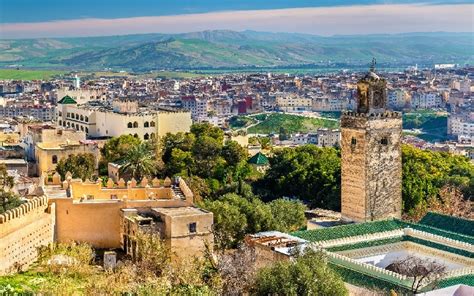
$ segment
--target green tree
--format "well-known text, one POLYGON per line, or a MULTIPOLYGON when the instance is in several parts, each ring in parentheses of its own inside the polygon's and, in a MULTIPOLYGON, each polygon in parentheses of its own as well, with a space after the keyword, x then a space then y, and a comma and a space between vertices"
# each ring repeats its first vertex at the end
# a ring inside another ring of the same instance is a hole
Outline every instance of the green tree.
POLYGON ((195 160, 195 173, 202 177, 209 177, 213 175, 215 167, 218 163, 220 157, 219 156, 222 149, 222 142, 215 139, 209 136, 203 135, 204 136, 199 136, 194 144, 192 152, 195 160))
POLYGON ((293 201, 282 199, 277 199, 272 201, 268 204, 275 222, 274 229, 284 232, 288 232, 295 231, 302 228, 306 225, 306 221, 305 214, 306 206, 298 201, 293 201))
POLYGON ((89 153, 83 153, 85 154, 70 155, 66 158, 60 159, 56 167, 56 171, 60 174, 64 181, 67 171, 71 173, 73 178, 79 178, 83 180, 91 179, 95 173, 95 158, 93 154, 89 153))
POLYGON ((173 149, 179 149, 185 152, 191 151, 195 141, 195 135, 190 133, 186 133, 178 132, 180 133, 172 134, 168 133, 161 139, 162 157, 163 160, 166 164, 170 160, 173 149))
POLYGON ((200 205, 205 209, 212 212, 214 215, 214 234, 217 247, 223 249, 235 247, 244 237, 246 233, 247 223, 247 219, 245 215, 241 213, 239 207, 224 201, 217 200, 215 201, 206 200, 200 205))
POLYGON ((226 160, 227 164, 231 166, 235 166, 239 164, 241 162, 247 159, 248 155, 247 150, 238 143, 235 141, 229 141, 222 149, 222 154, 221 152, 222 157, 226 160))
POLYGON ((472 198, 474 191, 474 167, 467 157, 453 155, 445 152, 437 152, 426 150, 422 150, 409 145, 403 145, 402 150, 403 171, 402 192, 404 211, 410 213, 413 209, 426 206, 427 200, 431 197, 439 197, 439 193, 441 188, 446 185, 452 185, 460 189, 466 198, 472 198))
POLYGON ((222 130, 219 128, 214 126, 209 123, 202 123, 200 124, 193 124, 191 127, 191 133, 194 134, 196 138, 198 138, 204 136, 210 137, 221 143, 223 143, 224 138, 224 134, 222 130))
POLYGON ((305 254, 297 256, 295 261, 279 261, 268 267, 265 267, 258 271, 252 291, 252 295, 277 295, 294 296, 327 295, 348 295, 348 292, 340 276, 329 267, 323 254, 315 251, 307 251, 305 254))
POLYGON ((0 210, 0 214, 6 211, 16 207, 22 204, 22 202, 17 195, 10 191, 13 186, 14 188, 14 178, 8 175, 7 168, 5 164, 0 164, 0 203, 1 205, 0 210))
POLYGON ((149 143, 144 142, 138 145, 132 147, 126 154, 122 160, 123 163, 120 169, 121 173, 126 173, 135 178, 135 180, 139 181, 145 176, 151 177, 156 171, 157 167, 157 163, 155 159, 154 151, 149 143))
POLYGON ((102 160, 103 159, 105 163, 117 161, 123 159, 130 149, 135 146, 139 145, 142 141, 138 138, 131 135, 120 135, 122 136, 112 138, 112 139, 108 140, 105 144, 101 149, 102 160))
POLYGON ((272 199, 276 196, 284 196, 295 197, 299 199, 309 201, 312 205, 334 210, 340 210, 340 193, 341 171, 339 150, 332 148, 320 148, 314 145, 306 145, 293 148, 287 148, 276 151, 273 157, 269 158, 270 164, 270 168, 267 172, 262 181, 256 183, 256 188, 266 190, 264 193, 272 199))
POLYGON ((279 130, 279 139, 280 141, 284 141, 290 139, 291 135, 287 128, 286 128, 282 126, 281 126, 279 130))
POLYGON ((178 148, 173 148, 170 159, 165 165, 167 174, 170 176, 172 176, 176 174, 185 175, 189 172, 187 172, 188 168, 194 167, 194 159, 191 152, 182 150, 178 148))
POLYGON ((141 140, 138 138, 131 135, 121 135, 121 136, 113 138, 107 141, 100 151, 101 153, 101 159, 99 163, 99 175, 107 175, 107 167, 109 162, 116 162, 124 158, 127 153, 131 148, 140 144, 141 140))

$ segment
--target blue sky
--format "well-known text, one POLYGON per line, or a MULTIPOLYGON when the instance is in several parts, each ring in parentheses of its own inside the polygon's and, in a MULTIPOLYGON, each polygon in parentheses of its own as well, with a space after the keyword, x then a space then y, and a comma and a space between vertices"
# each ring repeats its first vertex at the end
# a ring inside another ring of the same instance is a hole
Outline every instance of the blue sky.
POLYGON ((33 22, 89 18, 122 18, 131 17, 172 15, 201 13, 221 11, 274 9, 311 7, 349 6, 354 5, 393 4, 406 4, 415 3, 438 4, 474 3, 472 0, 456 0, 446 1, 429 0, 425 1, 403 0, 281 0, 210 0, 176 0, 172 1, 154 0, 0 0, 1 23, 33 22))
POLYGON ((0 0, 0 38, 83 36, 146 33, 158 32, 163 33, 185 32, 209 29, 254 30, 296 32, 326 35, 337 34, 387 33, 430 31, 473 31, 472 19, 474 8, 474 0, 417 0, 256 0, 242 0, 238 1, 220 0, 176 0, 172 1, 150 0, 0 0))

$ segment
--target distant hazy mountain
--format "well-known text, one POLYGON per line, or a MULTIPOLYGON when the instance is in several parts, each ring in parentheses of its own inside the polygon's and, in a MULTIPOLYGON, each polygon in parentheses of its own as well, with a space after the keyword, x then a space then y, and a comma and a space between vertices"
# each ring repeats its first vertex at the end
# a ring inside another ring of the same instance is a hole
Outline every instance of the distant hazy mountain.
POLYGON ((205 31, 181 34, 152 34, 75 38, 61 38, 10 40, 0 40, 0 66, 19 65, 27 67, 67 69, 96 70, 107 68, 138 71, 165 69, 231 68, 242 67, 292 67, 306 65, 324 66, 331 65, 346 67, 365 65, 375 56, 380 63, 387 65, 412 65, 416 63, 426 65, 437 63, 472 63, 474 59, 472 47, 473 33, 418 33, 391 35, 338 36, 326 37, 305 34, 275 33, 248 31, 241 32, 227 31, 205 31))

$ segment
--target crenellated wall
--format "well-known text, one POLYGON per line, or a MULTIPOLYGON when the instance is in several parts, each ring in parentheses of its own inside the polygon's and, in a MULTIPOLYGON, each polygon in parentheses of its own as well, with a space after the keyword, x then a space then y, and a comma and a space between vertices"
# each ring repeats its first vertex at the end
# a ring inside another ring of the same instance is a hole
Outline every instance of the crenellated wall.
POLYGON ((54 237, 55 210, 53 205, 49 206, 47 197, 43 197, 34 198, 14 209, 8 211, 0 215, 0 274, 5 274, 26 267, 36 259, 37 255, 37 247, 47 245, 53 241, 54 237))

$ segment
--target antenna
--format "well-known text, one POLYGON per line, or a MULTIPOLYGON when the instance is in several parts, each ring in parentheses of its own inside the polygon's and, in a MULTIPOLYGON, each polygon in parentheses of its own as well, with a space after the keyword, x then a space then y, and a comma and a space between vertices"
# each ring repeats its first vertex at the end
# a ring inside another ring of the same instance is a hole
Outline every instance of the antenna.
POLYGON ((371 63, 370 70, 371 72, 375 72, 376 60, 376 59, 374 56, 371 63))

